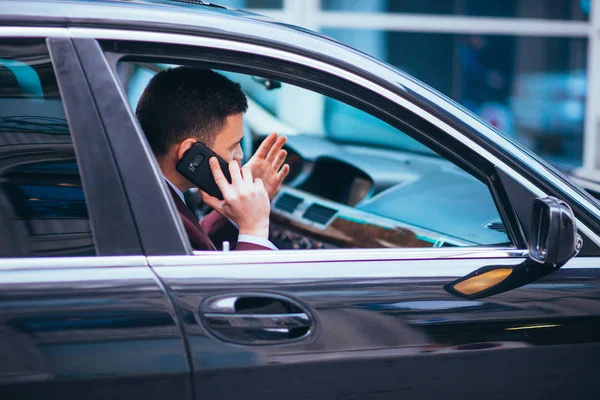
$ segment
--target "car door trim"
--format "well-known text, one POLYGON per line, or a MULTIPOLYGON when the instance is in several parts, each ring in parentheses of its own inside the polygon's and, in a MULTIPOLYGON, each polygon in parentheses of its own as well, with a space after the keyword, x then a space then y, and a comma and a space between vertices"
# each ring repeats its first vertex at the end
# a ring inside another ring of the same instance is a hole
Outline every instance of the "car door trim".
MULTIPOLYGON (((467 259, 430 259, 358 260, 341 262, 321 261, 297 263, 279 260, 273 263, 267 263, 259 262, 224 266, 220 260, 210 263, 203 260, 201 264, 192 262, 189 255, 187 262, 180 265, 163 266, 151 265, 164 282, 170 282, 171 289, 177 292, 180 288, 174 283, 181 279, 184 286, 186 280, 199 279, 207 284, 213 279, 218 279, 221 285, 226 280, 239 284, 244 281, 256 282, 263 281, 273 282, 290 281, 302 282, 310 287, 310 283, 330 280, 333 286, 337 280, 356 279, 366 279, 371 281, 384 280, 392 278, 409 278, 414 277, 429 278, 446 283, 450 280, 467 275, 482 267, 482 259, 477 258, 467 259)), ((486 260, 491 265, 498 265, 515 266, 522 263, 523 258, 491 258, 486 260)), ((273 286, 272 292, 277 293, 277 286, 273 286)))
MULTIPOLYGON (((354 73, 329 64, 287 51, 268 47, 261 45, 237 42, 231 40, 171 33, 143 32, 144 31, 110 29, 69 27, 69 33, 72 37, 114 40, 128 40, 145 42, 174 43, 199 47, 205 47, 250 53, 298 63, 337 76, 378 94, 399 105, 436 126, 458 141, 487 159, 537 196, 546 197, 546 193, 504 162, 445 122, 391 90, 354 73)), ((600 211, 591 206, 588 200, 584 198, 550 174, 536 167, 536 171, 566 192, 587 209, 600 217, 600 211)), ((600 237, 577 218, 578 228, 600 247, 600 237)), ((529 165, 530 162, 522 158, 520 154, 514 154, 529 165)))
POLYGON ((142 255, 136 256, 101 256, 79 257, 34 257, 22 258, 0 259, 0 271, 22 270, 61 269, 101 268, 116 267, 134 267, 147 266, 147 261, 146 257, 142 255))
POLYGON ((326 262, 369 261, 402 260, 463 259, 518 259, 527 257, 529 251, 511 248, 483 247, 472 247, 470 248, 435 248, 419 249, 415 248, 365 249, 333 249, 309 251, 303 250, 285 250, 285 259, 290 261, 282 261, 281 253, 269 251, 235 252, 218 252, 196 251, 193 256, 148 256, 150 266, 172 266, 206 264, 235 265, 261 263, 261 264, 278 263, 292 264, 297 263, 326 262))
MULTIPOLYGON (((507 258, 498 253, 498 257, 484 258, 474 254, 469 257, 457 257, 437 258, 430 254, 421 254, 422 258, 410 257, 398 257, 394 259, 366 259, 359 257, 352 260, 336 260, 320 259, 316 254, 312 263, 305 260, 298 262, 292 257, 287 258, 295 261, 286 261, 276 257, 248 257, 249 252, 245 252, 244 257, 240 256, 227 257, 221 256, 201 258, 192 256, 172 257, 147 257, 150 264, 164 282, 170 282, 173 291, 179 290, 175 282, 181 279, 183 283, 190 279, 205 279, 207 283, 212 279, 229 280, 239 283, 246 280, 254 282, 261 281, 277 282, 283 280, 303 281, 306 285, 315 280, 366 279, 412 278, 417 277, 434 279, 445 282, 451 279, 464 276, 485 265, 498 265, 515 266, 521 264, 525 258, 516 256, 507 258)), ((584 269, 600 269, 599 257, 575 258, 568 262, 561 270, 584 269)), ((300 255, 299 251, 293 255, 300 255)))
POLYGON ((57 27, 53 28, 45 27, 15 27, 5 26, 0 28, 0 37, 32 38, 41 38, 58 37, 67 38, 69 37, 69 33, 67 28, 57 27))

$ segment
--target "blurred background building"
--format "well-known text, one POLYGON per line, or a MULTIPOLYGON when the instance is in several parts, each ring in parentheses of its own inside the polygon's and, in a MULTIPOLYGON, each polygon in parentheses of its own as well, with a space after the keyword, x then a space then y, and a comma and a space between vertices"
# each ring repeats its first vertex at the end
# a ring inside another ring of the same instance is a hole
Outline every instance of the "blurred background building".
POLYGON ((251 10, 290 23, 318 31, 386 61, 423 81, 476 113, 563 170, 577 170, 583 174, 592 174, 600 168, 600 140, 596 139, 599 131, 600 85, 600 10, 592 9, 592 0, 267 0, 215 0, 218 4, 251 10))

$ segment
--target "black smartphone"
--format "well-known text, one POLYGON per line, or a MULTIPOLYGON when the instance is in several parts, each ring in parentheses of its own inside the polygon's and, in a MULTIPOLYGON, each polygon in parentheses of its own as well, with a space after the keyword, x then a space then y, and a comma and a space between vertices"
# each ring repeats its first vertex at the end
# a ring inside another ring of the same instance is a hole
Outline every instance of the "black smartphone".
POLYGON ((231 183, 231 178, 228 163, 209 148, 201 142, 196 142, 191 148, 187 150, 179 161, 176 166, 177 171, 202 190, 218 199, 223 200, 222 194, 214 179, 209 163, 210 157, 216 157, 223 173, 228 182, 231 183))

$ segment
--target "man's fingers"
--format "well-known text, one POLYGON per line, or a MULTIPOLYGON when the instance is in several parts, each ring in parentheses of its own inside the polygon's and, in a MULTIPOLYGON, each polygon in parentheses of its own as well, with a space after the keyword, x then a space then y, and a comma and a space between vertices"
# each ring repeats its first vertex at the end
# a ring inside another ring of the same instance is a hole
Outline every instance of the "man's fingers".
POLYGON ((247 167, 242 167, 241 170, 241 174, 244 181, 251 184, 253 181, 253 176, 251 170, 251 168, 247 167))
POLYGON ((283 150, 281 150, 277 155, 277 156, 273 162, 272 166, 276 172, 277 171, 281 168, 281 167, 285 160, 287 156, 287 151, 283 150))
POLYGON ((267 159, 270 160, 276 159, 279 155, 281 150, 287 141, 287 138, 284 136, 279 136, 278 138, 272 146, 269 151, 268 156, 267 154, 267 159))
POLYGON ((220 165, 215 157, 211 157, 209 161, 209 165, 214 178, 217 185, 221 191, 225 197, 225 193, 228 193, 230 185, 223 173, 220 165))
POLYGON ((229 164, 229 169, 232 180, 232 185, 235 185, 242 181, 242 175, 241 177, 240 167, 237 161, 231 161, 229 164))
POLYGON ((278 138, 278 136, 276 133, 272 133, 266 137, 260 145, 256 152, 255 152, 254 156, 258 158, 266 158, 269 151, 278 138))
POLYGON ((279 183, 281 184, 285 178, 286 178, 290 171, 290 166, 287 164, 285 164, 277 174, 277 178, 279 183))
POLYGON ((218 212, 222 212, 223 205, 223 201, 216 198, 201 190, 200 191, 200 192, 202 196, 203 202, 218 212))

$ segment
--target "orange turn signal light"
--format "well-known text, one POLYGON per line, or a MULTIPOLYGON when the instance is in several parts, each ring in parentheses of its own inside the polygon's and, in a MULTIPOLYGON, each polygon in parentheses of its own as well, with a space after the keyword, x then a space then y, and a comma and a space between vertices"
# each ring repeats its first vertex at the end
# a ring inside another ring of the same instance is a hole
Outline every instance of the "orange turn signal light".
POLYGON ((464 295, 473 295, 479 293, 492 287, 505 280, 513 272, 512 268, 498 268, 472 277, 460 282, 453 286, 453 289, 464 295))

